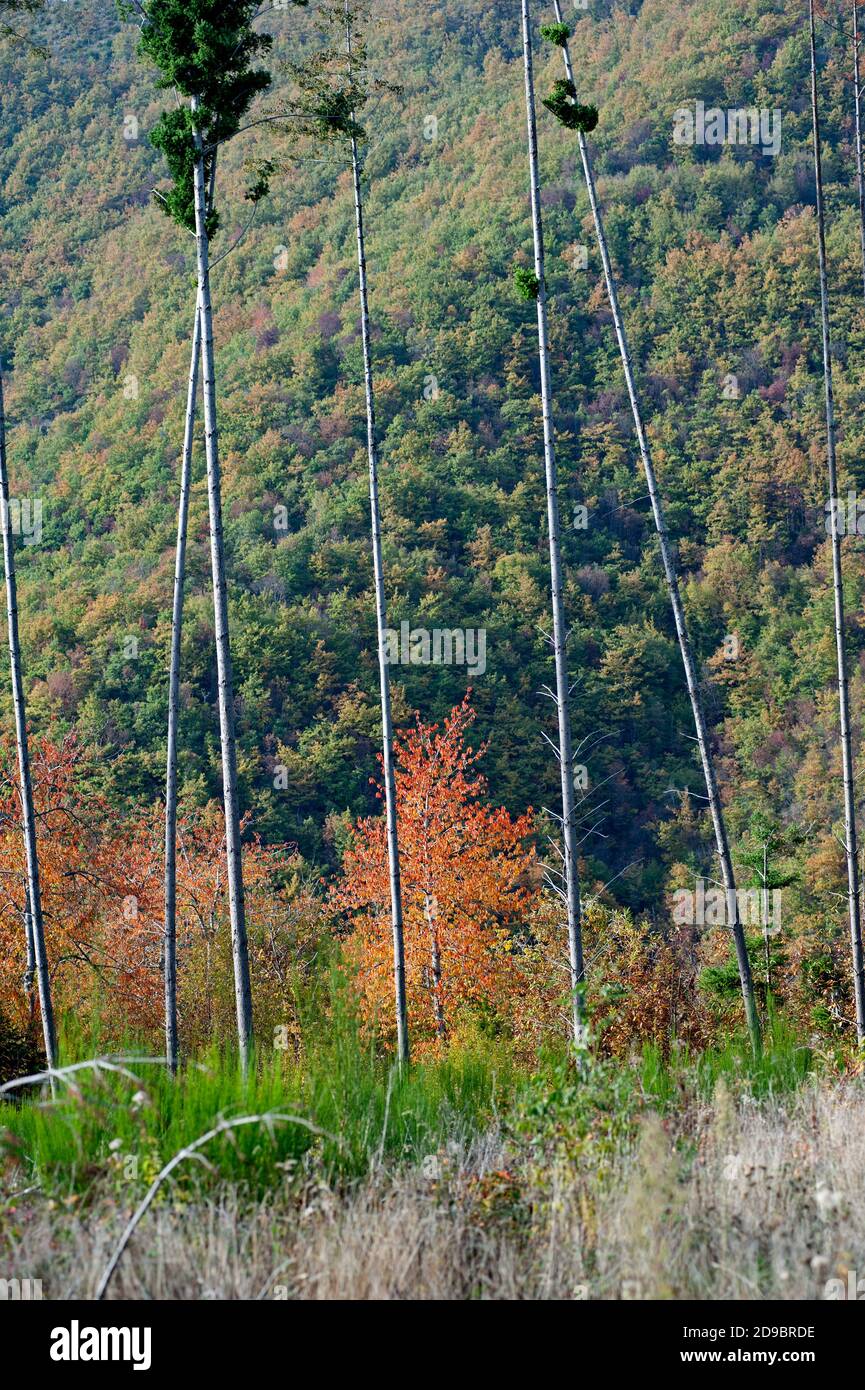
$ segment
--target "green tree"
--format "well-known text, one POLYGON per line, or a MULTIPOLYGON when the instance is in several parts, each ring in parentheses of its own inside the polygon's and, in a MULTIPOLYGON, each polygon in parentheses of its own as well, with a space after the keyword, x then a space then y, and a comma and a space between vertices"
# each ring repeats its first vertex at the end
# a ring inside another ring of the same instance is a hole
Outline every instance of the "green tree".
POLYGON ((765 981, 767 993, 772 989, 772 965, 771 944, 772 934, 777 935, 779 924, 773 916, 774 899, 771 895, 797 882, 799 875, 794 871, 783 869, 780 861, 788 862, 801 842, 801 834, 796 826, 784 828, 763 812, 755 812, 752 816, 745 841, 740 847, 737 857, 740 863, 750 870, 750 881, 745 886, 758 889, 761 896, 761 925, 763 938, 765 981))
MULTIPOLYGON (((258 6, 247 0, 152 0, 146 10, 139 48, 160 70, 159 88, 173 89, 184 101, 161 116, 152 136, 153 144, 165 154, 173 185, 161 201, 169 217, 196 236, 197 284, 196 333, 200 330, 210 532, 227 867, 238 1034, 242 1066, 247 1070, 252 1042, 252 1012, 242 870, 233 679, 229 629, 210 278, 210 240, 219 226, 214 197, 218 147, 235 136, 254 99, 270 85, 270 73, 253 64, 271 45, 270 37, 253 31, 258 6)), ((166 970, 166 996, 170 1010, 173 982, 166 970)), ((169 1039, 173 1025, 176 1055, 176 1026, 169 1017, 165 1022, 169 1039)), ((256 201, 265 190, 260 181, 251 194, 256 201)), ((190 398, 194 404, 195 388, 190 380, 190 398)))

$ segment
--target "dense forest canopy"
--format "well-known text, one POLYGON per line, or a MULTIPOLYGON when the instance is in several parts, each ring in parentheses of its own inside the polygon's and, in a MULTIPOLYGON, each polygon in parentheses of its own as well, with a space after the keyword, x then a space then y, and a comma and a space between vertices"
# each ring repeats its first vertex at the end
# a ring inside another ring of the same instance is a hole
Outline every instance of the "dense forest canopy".
MULTIPOLYGON (((568 18, 574 62, 600 119, 591 144, 671 532, 677 547, 733 838, 740 850, 755 814, 801 831, 796 893, 804 906, 813 883, 842 893, 832 641, 806 27, 800 4, 648 3, 629 11, 592 0, 568 18), (769 144, 680 144, 675 114, 696 105, 764 111, 769 144)), ((50 4, 39 29, 52 61, 22 45, 5 53, 0 138, 0 346, 6 365, 13 493, 30 500, 41 534, 18 551, 24 658, 33 730, 56 738, 74 730, 92 757, 97 788, 116 804, 152 805, 161 794, 177 471, 195 263, 194 241, 162 215, 151 190, 166 186, 164 164, 148 140, 165 100, 136 54, 138 30, 101 3, 50 4)), ((514 291, 513 265, 531 265, 518 11, 469 0, 436 0, 414 11, 384 0, 369 38, 372 67, 390 84, 365 114, 367 216, 389 620, 394 629, 459 630, 486 645, 472 665, 403 661, 391 670, 397 724, 443 717, 471 684, 490 797, 514 814, 555 803, 556 763, 540 734, 554 719, 538 688, 550 679, 545 515, 533 308, 514 291)), ((334 865, 350 819, 373 812, 379 721, 352 193, 346 150, 303 147, 266 124, 238 137, 221 157, 225 180, 214 260, 247 224, 250 167, 275 151, 287 166, 238 249, 212 271, 242 803, 265 842, 294 841, 309 864, 334 865)), ((553 369, 577 741, 584 740, 590 826, 583 880, 633 908, 658 914, 670 889, 713 866, 687 704, 574 138, 543 111, 539 121, 553 369)), ((856 215, 847 37, 821 27, 820 52, 841 496, 865 488, 863 361, 865 322, 856 215)), ((187 809, 219 794, 219 751, 202 449, 192 499, 180 738, 182 798, 187 809)), ((845 549, 854 718, 861 707, 865 556, 855 539, 845 549)), ((268 11, 275 100, 285 63, 316 42, 314 14, 268 11)), ((535 57, 540 94, 560 76, 559 52, 545 44, 535 57)))

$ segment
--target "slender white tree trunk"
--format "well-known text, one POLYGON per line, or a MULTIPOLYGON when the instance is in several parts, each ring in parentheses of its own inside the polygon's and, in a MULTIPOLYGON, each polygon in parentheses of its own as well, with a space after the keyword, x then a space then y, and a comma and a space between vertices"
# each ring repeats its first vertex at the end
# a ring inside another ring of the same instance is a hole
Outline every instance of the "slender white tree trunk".
POLYGON ((564 872, 572 1004, 572 1027, 575 1044, 579 1049, 585 1042, 583 989, 585 976, 582 942, 581 913, 578 870, 577 813, 573 773, 573 754, 570 709, 570 688, 566 652, 568 633, 565 624, 557 480, 552 413, 544 267, 544 248, 541 212, 529 0, 522 0, 522 24, 535 274, 538 282, 537 312, 551 584, 551 595, 562 801, 562 822, 564 853, 564 872))
MULTIPOLYGON (((629 347, 622 317, 585 135, 578 130, 579 149, 628 393, 658 536, 663 566, 685 673, 716 843, 716 847, 727 903, 727 918, 734 940, 748 1030, 755 1053, 761 1049, 761 1034, 745 937, 739 913, 734 871, 716 778, 698 678, 679 589, 677 574, 634 379, 629 347)), ((569 50, 566 42, 562 50, 567 81, 574 83, 574 79, 569 50)), ((553 0, 556 22, 563 22, 560 0, 553 0)))
POLYGON ((393 734, 386 638, 387 621, 383 569, 376 437, 361 186, 357 141, 352 137, 352 152, 366 404, 370 503, 382 727, 383 765, 393 944, 394 980, 398 1059, 403 1066, 409 1059, 404 952, 404 934, 400 876, 393 743, 393 734))
POLYGON ((815 21, 813 0, 809 0, 809 28, 811 79, 812 128, 815 171, 822 342, 830 505, 836 654, 845 823, 845 847, 848 883, 848 905, 857 1037, 860 1047, 865 1041, 865 990, 857 854, 853 759, 847 671, 841 546, 842 536, 837 480, 834 407, 825 240, 825 211, 823 193, 821 145, 818 104, 815 21))
MULTIPOLYGON (((351 142, 365 390, 371 523, 381 708, 386 825, 393 945, 393 962, 398 1061, 402 1065, 408 1064, 409 1056, 405 976, 403 911, 401 893, 393 745, 393 734, 386 638, 387 620, 383 570, 378 473, 378 461, 365 250, 362 192, 358 143, 353 134, 351 142)), ((346 48, 351 59, 351 32, 349 14, 346 5, 346 48)))
MULTIPOLYGON (((253 1038, 251 992, 246 931, 239 814, 232 663, 229 636, 228 607, 222 520, 221 481, 218 442, 211 297, 209 281, 209 251, 206 217, 207 208, 203 140, 196 127, 194 179, 198 281, 198 312, 200 318, 205 436, 218 685, 227 869, 239 1050, 244 1075, 248 1072, 253 1038)), ((193 115, 198 109, 198 101, 193 97, 191 104, 193 115)))
POLYGON ((26 948, 26 962, 23 982, 28 1004, 28 1016, 31 1023, 35 1017, 35 1009, 36 959, 29 899, 29 891, 25 885, 25 898, 24 917, 26 948))
POLYGON ((857 0, 853 0, 853 79, 855 130, 855 151, 860 233, 860 243, 862 259, 863 285, 865 287, 865 171, 863 167, 862 113, 861 108, 862 89, 857 0))
POLYGON ((441 1042, 447 1039, 447 1023, 444 1009, 441 950, 438 907, 435 897, 429 891, 424 892, 424 915, 429 932, 430 952, 431 988, 436 1035, 441 1042))
POLYGON ((10 518, 3 375, 0 369, 0 521, 2 525, 7 607, 8 636, 19 776, 23 834, 26 864, 28 910, 24 919, 29 918, 28 969, 31 946, 35 967, 47 1063, 50 1069, 57 1066, 57 1046, 50 985, 50 975, 45 944, 36 838, 36 823, 33 800, 20 648, 13 538, 10 518))
POLYGON ((164 956, 165 1032, 166 1054, 170 1070, 177 1072, 179 1058, 177 1021, 176 958, 176 830, 177 808, 177 733, 178 729, 181 649, 186 554, 195 414, 201 347, 201 318, 196 305, 192 343, 181 467, 173 599, 168 712, 165 831, 164 898, 165 911, 163 952, 164 956))

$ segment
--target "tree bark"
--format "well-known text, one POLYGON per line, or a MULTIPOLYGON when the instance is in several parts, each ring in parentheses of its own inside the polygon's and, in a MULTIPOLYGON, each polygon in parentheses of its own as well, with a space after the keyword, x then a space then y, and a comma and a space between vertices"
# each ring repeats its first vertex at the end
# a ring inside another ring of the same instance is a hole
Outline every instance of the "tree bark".
POLYGON ((583 996, 585 973, 582 944, 581 913, 578 870, 577 815, 573 773, 573 753, 570 708, 570 689, 566 650, 568 634, 565 624, 556 461, 554 448, 544 267, 544 247, 541 211, 529 1, 522 0, 522 18, 526 104, 535 272, 538 281, 537 316, 542 406, 552 614, 562 800, 562 828, 563 834, 573 1038, 578 1049, 585 1045, 584 1005, 583 996))
MULTIPOLYGON (((207 207, 203 139, 197 126, 194 131, 196 153, 194 175, 198 292, 198 311, 201 322, 203 395, 217 667, 227 871, 239 1052, 244 1075, 248 1072, 253 1039, 252 1008, 245 916, 239 814, 232 661, 230 647, 222 515, 220 466, 218 444, 212 314, 209 279, 209 249, 206 222, 207 207)), ((198 108, 197 98, 192 98, 193 119, 198 108)))
POLYGON ((36 958, 29 898, 29 891, 25 884, 25 895, 24 918, 26 949, 26 962, 23 983, 28 1005, 28 1018, 31 1025, 35 1017, 35 1010, 36 958))
POLYGON ((443 1042, 447 1037, 447 1028, 442 991, 441 952, 438 925, 438 910, 435 898, 428 892, 424 893, 424 913, 430 936, 431 973, 434 1019, 437 1039, 443 1042))
POLYGON ((179 499, 173 600, 168 712, 166 790, 164 886, 165 919, 164 924, 164 975, 166 1056, 171 1073, 176 1073, 179 1062, 176 983, 176 830, 177 808, 177 747, 182 627, 189 504, 191 485, 193 442, 201 344, 201 319, 196 305, 188 386, 179 499))
MULTIPOLYGON (((677 573, 634 378, 629 347, 622 317, 585 135, 578 130, 579 149, 628 393, 660 547, 662 561, 686 678, 714 832, 717 852, 726 898, 728 923, 733 935, 747 1024, 754 1053, 760 1053, 761 1033, 746 942, 738 908, 735 878, 696 669, 679 588, 677 573)), ((567 81, 574 83, 574 79, 569 50, 566 42, 562 50, 567 81)), ((556 22, 563 22, 560 0, 553 0, 556 22)))
POLYGON ((771 962, 769 928, 769 902, 768 845, 764 843, 763 852, 763 865, 761 903, 763 927, 767 998, 767 1003, 771 990, 771 962))
MULTIPOLYGON (((352 135, 351 142, 365 390, 370 505, 382 731, 383 767, 393 946, 393 963, 398 1062, 404 1066, 409 1060, 404 949, 404 929, 400 873, 393 745, 393 732, 386 639, 387 621, 383 569, 378 473, 378 460, 366 267, 362 191, 357 139, 352 135)), ((351 32, 349 15, 346 7, 346 48, 351 60, 351 32)))
POLYGON ((20 648, 13 536, 11 528, 9 484, 7 461, 3 373, 0 369, 0 521, 2 525, 7 607, 8 636, 18 764, 24 847, 25 851, 31 944, 34 959, 47 1064, 50 1069, 55 1068, 58 1060, 56 1035, 51 995, 50 975, 45 942, 36 838, 36 822, 33 800, 20 648))
POLYGON ((830 339, 828 287, 825 240, 825 211, 823 191, 821 144, 818 103, 815 20, 813 0, 809 0, 809 30, 811 82, 812 129, 815 173, 822 344, 830 505, 836 656, 845 825, 845 848, 848 884, 848 906, 857 1038, 860 1048, 865 1042, 865 990, 858 873, 853 760, 847 669, 841 547, 840 502, 838 495, 835 438, 834 398, 830 339))
POLYGON ((855 127, 855 150, 861 251, 863 276, 863 289, 865 289, 865 170, 863 170, 863 150, 861 101, 862 91, 861 78, 860 47, 857 0, 853 0, 853 80, 855 127))

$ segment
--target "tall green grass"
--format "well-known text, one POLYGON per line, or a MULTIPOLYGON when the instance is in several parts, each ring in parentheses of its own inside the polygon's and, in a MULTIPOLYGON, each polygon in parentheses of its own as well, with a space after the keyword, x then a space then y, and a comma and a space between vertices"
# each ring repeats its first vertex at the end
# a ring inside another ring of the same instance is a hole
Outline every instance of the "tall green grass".
MULTIPOLYGON (((215 1137, 202 1152, 223 1179, 241 1183, 254 1195, 314 1168, 330 1179, 358 1178, 379 1160, 423 1159, 449 1142, 468 1138, 509 1104, 516 1076, 505 1052, 454 1047, 444 1060, 416 1062, 402 1074, 360 1030, 354 1018, 344 1012, 306 1046, 300 1059, 276 1051, 258 1059, 248 1080, 244 1081, 234 1052, 213 1050, 189 1063, 175 1080, 164 1067, 133 1060, 127 1063, 136 1080, 103 1071, 74 1074, 77 1093, 61 1086, 54 1102, 38 1091, 0 1107, 0 1127, 7 1132, 5 1142, 30 1178, 55 1193, 85 1193, 110 1181, 125 1189, 147 1185, 172 1156, 215 1126, 221 1117, 278 1113, 309 1121, 321 1134, 289 1122, 247 1126, 215 1137)), ((181 1187, 209 1181, 211 1171, 193 1160, 178 1171, 181 1187)), ((66 1040, 66 1061, 82 1046, 66 1040)))
POLYGON ((675 1048, 669 1058, 665 1059, 658 1048, 646 1047, 642 1054, 639 1070, 643 1092, 664 1104, 674 1101, 685 1089, 706 1100, 711 1099, 719 1079, 724 1078, 734 1091, 743 1091, 759 1098, 779 1095, 796 1090, 811 1076, 814 1063, 812 1051, 779 1015, 771 1012, 765 1021, 763 1050, 758 1058, 754 1056, 747 1034, 734 1034, 721 1046, 694 1053, 685 1048, 675 1048))
MULTIPOLYGON (((356 1180, 380 1162, 420 1161, 453 1141, 465 1142, 497 1118, 516 1118, 519 1132, 541 1143, 547 1130, 571 1139, 595 1130, 625 1128, 646 1104, 664 1111, 696 1099, 710 1100, 722 1076, 735 1092, 764 1097, 795 1090, 811 1073, 812 1055, 778 1017, 767 1019, 764 1054, 754 1059, 747 1038, 734 1036, 723 1046, 695 1054, 676 1047, 666 1059, 659 1048, 646 1047, 632 1063, 595 1059, 581 1075, 564 1052, 549 1053, 531 1077, 515 1065, 505 1045, 485 1038, 454 1046, 443 1059, 416 1061, 403 1073, 359 1025, 345 991, 334 987, 327 1008, 305 1019, 302 1055, 273 1051, 258 1057, 248 1079, 243 1080, 235 1052, 214 1049, 188 1062, 176 1079, 161 1065, 147 1065, 142 1052, 128 1065, 135 1077, 86 1071, 75 1074, 75 1090, 61 1086, 54 1102, 40 1089, 0 1105, 0 1137, 27 1177, 50 1193, 87 1195, 112 1185, 128 1200, 146 1187, 169 1159, 225 1119, 254 1114, 296 1117, 315 1127, 279 1120, 220 1133, 201 1152, 207 1163, 184 1162, 171 1183, 174 1199, 216 1179, 238 1184, 253 1197, 313 1173, 335 1182, 356 1180)), ((63 1039, 64 1060, 100 1056, 99 1036, 71 1027, 63 1039)), ((126 1040, 124 1055, 136 1054, 134 1040, 126 1040)))

